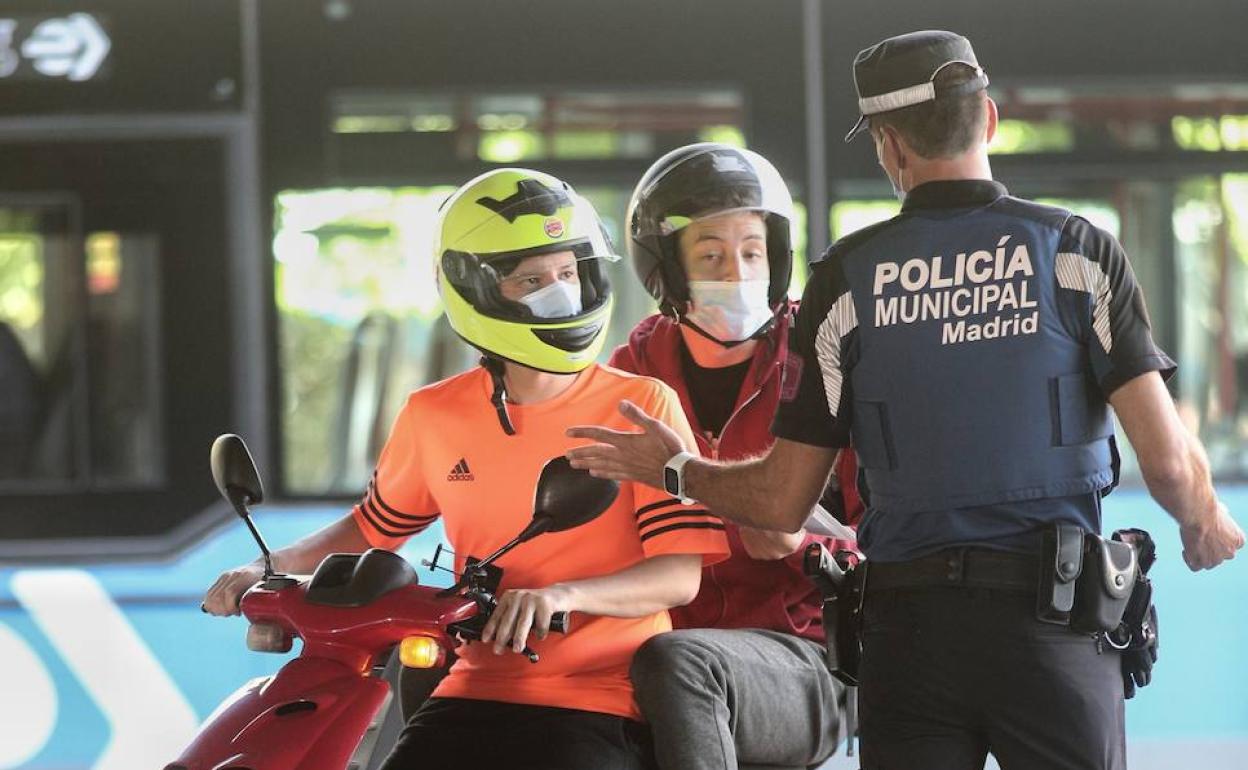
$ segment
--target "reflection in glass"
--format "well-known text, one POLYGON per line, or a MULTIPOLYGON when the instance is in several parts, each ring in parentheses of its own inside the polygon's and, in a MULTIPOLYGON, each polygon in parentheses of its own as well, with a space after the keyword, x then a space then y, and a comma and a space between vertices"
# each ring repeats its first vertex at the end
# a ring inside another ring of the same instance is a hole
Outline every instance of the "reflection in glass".
POLYGON ((286 491, 297 494, 356 494, 364 481, 407 391, 468 366, 473 359, 471 351, 456 340, 441 319, 430 247, 438 207, 453 187, 334 189, 283 192, 277 197, 274 249, 282 400, 282 456, 286 491))
POLYGON ((156 378, 160 367, 157 262, 159 251, 153 235, 99 232, 80 239, 73 231, 73 205, 67 201, 0 206, 0 394, 0 483, 43 489, 50 480, 86 489, 131 488, 158 484, 163 477, 161 396, 156 378))

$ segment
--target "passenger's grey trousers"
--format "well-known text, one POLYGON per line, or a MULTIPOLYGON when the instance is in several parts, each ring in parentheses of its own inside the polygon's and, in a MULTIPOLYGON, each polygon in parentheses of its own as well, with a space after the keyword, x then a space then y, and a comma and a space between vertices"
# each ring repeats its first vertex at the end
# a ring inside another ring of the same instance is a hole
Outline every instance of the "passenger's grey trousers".
POLYGON ((827 672, 823 645, 783 633, 761 630, 700 629, 675 631, 650 638, 636 654, 631 671, 638 704, 652 728, 657 759, 662 770, 737 770, 739 765, 803 768, 823 762, 836 749, 845 688, 827 672))

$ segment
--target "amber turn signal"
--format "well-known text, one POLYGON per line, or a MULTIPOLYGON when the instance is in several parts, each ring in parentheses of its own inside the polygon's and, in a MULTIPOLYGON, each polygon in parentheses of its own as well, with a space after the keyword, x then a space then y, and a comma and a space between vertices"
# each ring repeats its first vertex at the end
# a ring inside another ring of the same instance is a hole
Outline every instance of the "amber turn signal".
POLYGON ((412 636, 403 639, 399 646, 400 659, 403 665, 412 668, 425 669, 435 667, 441 662, 443 655, 441 646, 432 638, 424 636, 412 636))

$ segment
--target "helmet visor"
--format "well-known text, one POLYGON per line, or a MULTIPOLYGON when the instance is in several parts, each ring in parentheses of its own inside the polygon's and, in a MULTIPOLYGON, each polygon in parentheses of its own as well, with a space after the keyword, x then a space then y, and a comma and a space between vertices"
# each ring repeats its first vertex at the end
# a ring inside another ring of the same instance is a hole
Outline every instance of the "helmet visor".
POLYGON ((651 180, 646 189, 637 191, 633 196, 638 203, 631 220, 632 236, 636 238, 671 235, 696 220, 736 211, 753 211, 780 216, 791 223, 794 215, 791 194, 775 167, 754 153, 728 148, 716 149, 690 157, 651 180))
POLYGON ((477 254, 449 251, 443 257, 444 270, 448 280, 459 294, 470 302, 479 313, 501 320, 529 323, 568 321, 597 310, 605 302, 610 290, 606 265, 619 259, 619 255, 595 250, 594 243, 583 242, 567 242, 537 250, 497 254, 477 254))

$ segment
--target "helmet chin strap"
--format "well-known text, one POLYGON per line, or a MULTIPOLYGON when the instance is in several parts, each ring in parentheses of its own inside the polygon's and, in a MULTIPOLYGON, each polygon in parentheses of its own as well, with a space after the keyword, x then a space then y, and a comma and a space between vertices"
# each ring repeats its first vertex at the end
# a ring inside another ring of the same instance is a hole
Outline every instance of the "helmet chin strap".
POLYGON ((746 339, 733 341, 722 341, 700 327, 686 316, 676 314, 676 320, 680 324, 688 327, 701 336, 727 349, 732 348, 753 340, 765 337, 775 325, 776 317, 774 312, 768 321, 746 339))
POLYGON ((510 420, 506 407, 505 399, 506 393, 504 378, 504 362, 496 358, 484 354, 480 360, 480 364, 490 373, 493 385, 493 389, 490 399, 494 407, 502 429, 508 435, 516 435, 516 431, 510 420))

